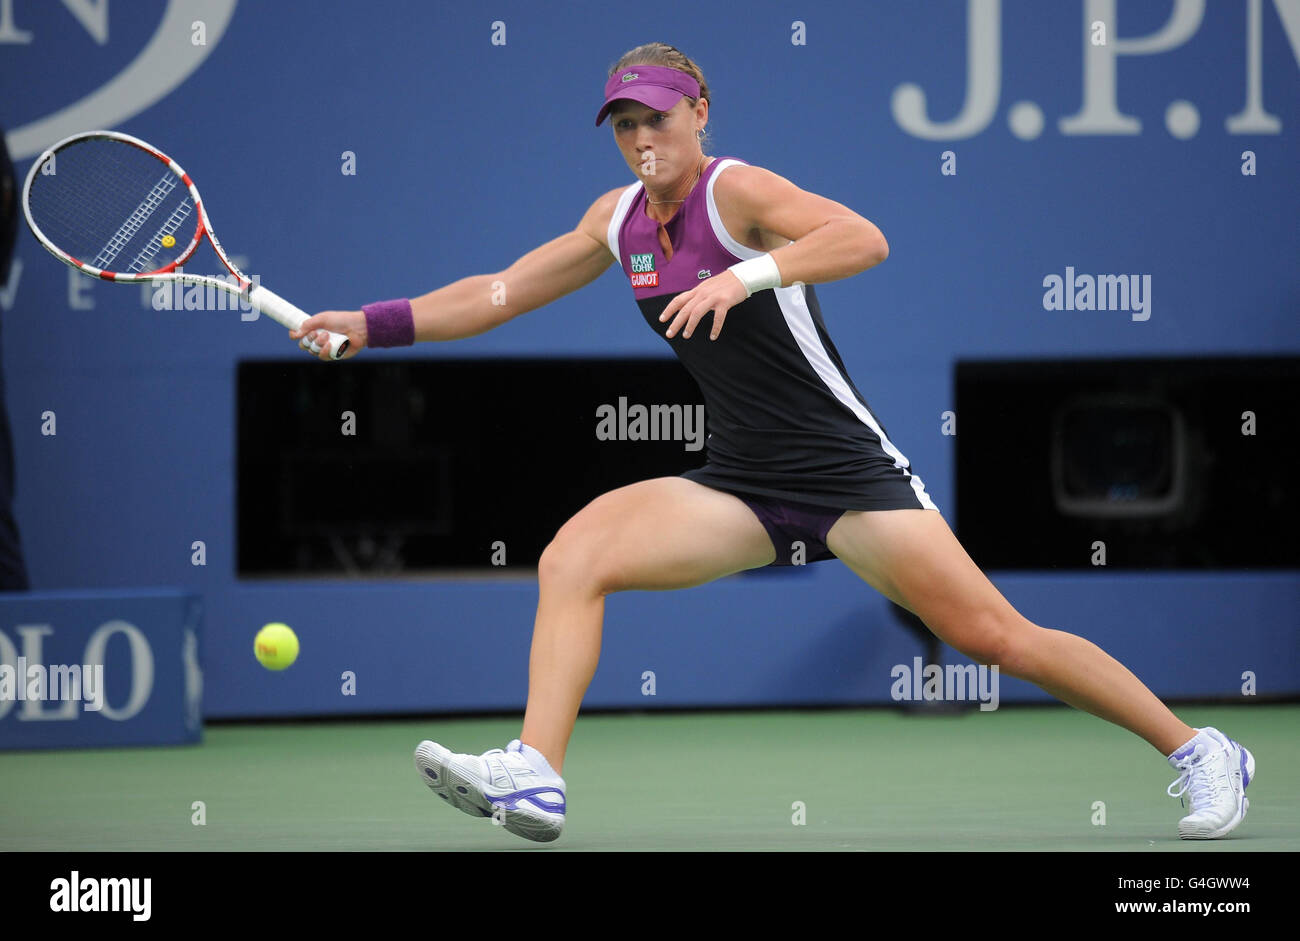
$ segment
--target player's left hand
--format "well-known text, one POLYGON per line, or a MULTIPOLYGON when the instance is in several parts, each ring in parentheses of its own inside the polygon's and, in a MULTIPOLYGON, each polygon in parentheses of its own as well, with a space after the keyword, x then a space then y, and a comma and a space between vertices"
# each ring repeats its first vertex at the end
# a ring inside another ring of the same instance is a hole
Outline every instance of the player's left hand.
POLYGON ((722 329, 724 320, 729 309, 747 298, 746 288, 735 274, 728 270, 709 278, 691 290, 683 292, 672 299, 659 318, 660 323, 673 318, 664 336, 670 339, 681 329, 682 339, 689 339, 700 320, 712 310, 713 316, 710 340, 716 340, 722 329))

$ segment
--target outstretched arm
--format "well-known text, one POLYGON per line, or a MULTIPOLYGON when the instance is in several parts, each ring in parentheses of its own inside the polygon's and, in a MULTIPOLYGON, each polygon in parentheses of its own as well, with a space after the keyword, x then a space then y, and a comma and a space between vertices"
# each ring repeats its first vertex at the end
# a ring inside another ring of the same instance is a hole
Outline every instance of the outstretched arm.
MULTIPOLYGON (((612 190, 593 203, 575 229, 527 253, 501 272, 464 278, 411 300, 416 341, 444 341, 477 336, 531 310, 537 309, 594 281, 614 260, 605 241, 605 231, 621 190, 612 190)), ((366 316, 362 311, 324 311, 312 317, 290 335, 296 340, 321 329, 344 333, 352 340, 346 359, 367 346, 366 316)), ((319 358, 329 357, 326 351, 319 358)))

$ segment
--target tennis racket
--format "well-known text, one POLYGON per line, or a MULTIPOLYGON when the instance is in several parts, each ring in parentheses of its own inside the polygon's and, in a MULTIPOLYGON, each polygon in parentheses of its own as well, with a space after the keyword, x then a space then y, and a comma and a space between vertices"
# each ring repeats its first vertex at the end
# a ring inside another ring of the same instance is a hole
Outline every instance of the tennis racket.
MULTIPOLYGON (((148 143, 122 133, 101 130, 77 134, 59 142, 39 156, 26 177, 22 198, 25 220, 40 243, 56 258, 88 276, 119 283, 168 282, 209 286, 236 296, 292 331, 309 317, 304 311, 251 280, 230 262, 213 229, 195 184, 176 162, 148 143), (205 236, 233 278, 192 274, 175 271, 190 259, 205 236)), ((330 358, 339 359, 350 343, 346 336, 329 332, 330 358)), ((321 348, 308 339, 308 347, 318 354, 321 348)))

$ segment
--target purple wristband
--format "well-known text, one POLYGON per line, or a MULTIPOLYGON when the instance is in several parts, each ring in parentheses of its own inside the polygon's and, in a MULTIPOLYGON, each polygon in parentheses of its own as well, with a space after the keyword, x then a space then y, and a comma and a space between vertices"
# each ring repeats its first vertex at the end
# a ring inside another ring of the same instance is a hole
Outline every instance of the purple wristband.
POLYGON ((363 306, 367 328, 367 336, 366 347, 377 348, 407 346, 414 344, 414 323, 410 299, 403 298, 378 302, 363 306))

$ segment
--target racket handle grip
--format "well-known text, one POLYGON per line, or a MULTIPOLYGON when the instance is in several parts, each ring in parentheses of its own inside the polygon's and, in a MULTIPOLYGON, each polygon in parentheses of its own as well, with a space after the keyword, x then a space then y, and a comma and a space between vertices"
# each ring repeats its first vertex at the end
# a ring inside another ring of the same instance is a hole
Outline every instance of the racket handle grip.
MULTIPOLYGON (((261 285, 256 285, 250 291, 248 297, 250 305, 290 330, 296 329, 310 316, 301 309, 261 285)), ((336 360, 342 356, 350 344, 348 337, 328 330, 330 357, 336 360)))

